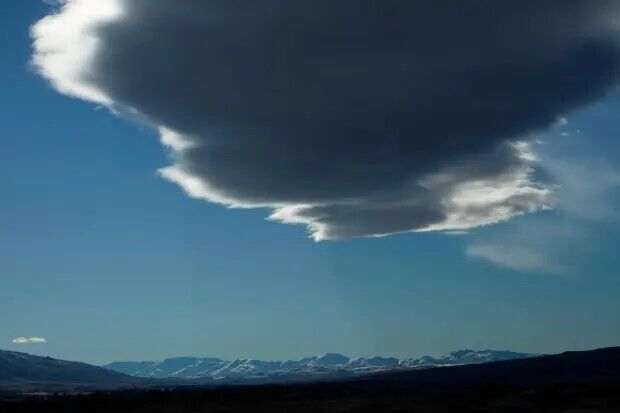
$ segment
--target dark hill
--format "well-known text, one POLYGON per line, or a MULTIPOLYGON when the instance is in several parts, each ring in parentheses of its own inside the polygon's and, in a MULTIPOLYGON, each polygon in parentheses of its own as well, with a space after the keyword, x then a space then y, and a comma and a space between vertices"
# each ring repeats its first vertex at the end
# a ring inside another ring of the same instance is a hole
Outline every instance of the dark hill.
POLYGON ((579 381, 597 382, 602 381, 620 381, 620 347, 612 347, 588 351, 574 351, 558 354, 524 359, 492 362, 482 364, 444 367, 373 375, 360 379, 357 383, 382 383, 389 385, 420 388, 424 387, 429 388, 474 386, 490 382, 517 385, 523 385, 579 381))
POLYGON ((24 392, 33 391, 65 391, 99 389, 114 389, 134 387, 140 384, 140 380, 129 376, 84 363, 59 360, 48 357, 43 357, 17 352, 0 350, 0 390, 24 392))

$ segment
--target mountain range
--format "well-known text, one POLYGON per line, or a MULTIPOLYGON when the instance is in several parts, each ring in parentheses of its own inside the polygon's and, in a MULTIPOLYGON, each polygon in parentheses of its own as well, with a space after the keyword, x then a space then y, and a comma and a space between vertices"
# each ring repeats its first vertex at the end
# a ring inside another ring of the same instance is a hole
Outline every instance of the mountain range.
MULTIPOLYGON (((554 355, 538 355, 508 352, 461 350, 439 358, 429 357, 400 360, 380 357, 351 359, 334 353, 318 357, 309 357, 298 361, 262 362, 255 360, 241 360, 227 361, 216 359, 177 358, 158 363, 149 362, 137 363, 143 368, 150 368, 163 378, 137 377, 108 369, 83 363, 60 360, 11 351, 0 351, 0 396, 18 393, 41 392, 81 393, 98 390, 134 389, 138 390, 190 388, 202 389, 237 383, 248 384, 277 383, 306 382, 329 382, 360 390, 368 388, 377 390, 386 386, 396 389, 407 388, 414 389, 448 387, 459 388, 487 383, 498 383, 524 385, 565 382, 584 383, 620 383, 620 346, 595 350, 565 353, 554 355), (203 371, 204 377, 184 378, 181 369, 190 375, 189 360, 197 373, 203 371), (222 368, 206 373, 200 366, 223 364, 222 368)), ((115 363, 117 367, 130 367, 130 363, 115 363)), ((132 372, 146 374, 148 370, 132 372)))
POLYGON ((312 379, 362 375, 373 373, 456 365, 473 364, 535 357, 537 354, 490 350, 478 351, 470 350, 459 350, 440 357, 428 357, 401 359, 390 357, 350 358, 341 354, 329 353, 323 355, 304 358, 300 360, 270 361, 247 359, 224 360, 217 358, 184 357, 170 358, 159 362, 143 361, 114 362, 103 366, 109 370, 135 377, 167 379, 192 379, 213 380, 226 382, 251 380, 274 381, 312 379))

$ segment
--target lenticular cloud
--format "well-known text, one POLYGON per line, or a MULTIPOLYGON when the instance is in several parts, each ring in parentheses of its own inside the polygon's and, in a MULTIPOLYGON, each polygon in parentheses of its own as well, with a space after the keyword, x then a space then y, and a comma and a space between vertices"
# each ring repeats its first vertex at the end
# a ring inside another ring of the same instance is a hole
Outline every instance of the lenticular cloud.
POLYGON ((32 27, 34 67, 60 92, 131 114, 159 129, 162 143, 173 152, 175 163, 160 170, 162 176, 182 187, 190 196, 228 205, 273 208, 272 220, 307 225, 315 240, 384 235, 400 232, 466 230, 553 206, 551 190, 533 180, 537 160, 528 142, 532 134, 544 130, 564 114, 601 97, 617 82, 620 71, 620 47, 616 24, 619 8, 617 1, 498 0, 461 2, 428 0, 238 0, 105 0, 68 0, 32 27))

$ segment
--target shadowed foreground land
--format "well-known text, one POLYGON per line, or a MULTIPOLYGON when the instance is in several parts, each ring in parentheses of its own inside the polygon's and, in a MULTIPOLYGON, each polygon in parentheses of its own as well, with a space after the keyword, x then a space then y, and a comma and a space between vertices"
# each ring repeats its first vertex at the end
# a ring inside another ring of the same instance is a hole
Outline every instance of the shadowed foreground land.
POLYGON ((332 383, 229 386, 211 389, 184 387, 160 386, 158 390, 144 388, 129 391, 107 392, 79 395, 36 397, 15 395, 0 403, 0 413, 99 413, 115 413, 284 412, 534 412, 596 413, 620 412, 620 347, 580 352, 569 352, 556 355, 472 365, 436 368, 380 374, 332 383))
POLYGON ((100 412, 117 413, 236 412, 455 412, 614 412, 620 412, 620 382, 601 384, 561 384, 530 387, 516 387, 489 383, 478 387, 461 389, 426 390, 399 389, 379 383, 360 386, 342 383, 316 385, 233 387, 210 390, 189 390, 112 393, 106 393, 78 396, 52 397, 46 400, 33 399, 0 404, 0 410, 4 413, 49 412, 96 413, 100 412))

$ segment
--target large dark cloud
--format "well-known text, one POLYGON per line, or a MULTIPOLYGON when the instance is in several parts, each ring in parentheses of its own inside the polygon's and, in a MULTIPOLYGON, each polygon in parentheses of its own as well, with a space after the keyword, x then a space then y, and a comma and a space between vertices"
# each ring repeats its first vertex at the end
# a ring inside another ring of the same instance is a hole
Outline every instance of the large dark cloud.
POLYGON ((276 207, 275 219, 309 224, 316 238, 374 235, 413 230, 470 228, 540 209, 549 203, 549 191, 531 183, 532 158, 525 144, 510 144, 550 125, 560 116, 601 96, 617 79, 620 69, 620 51, 614 16, 618 16, 618 1, 607 0, 471 0, 467 1, 361 0, 117 0, 121 11, 104 19, 77 10, 94 0, 72 0, 58 14, 35 25, 35 63, 59 90, 135 113, 163 130, 163 140, 172 145, 177 163, 162 173, 183 186, 191 195, 229 204, 276 207), (76 50, 83 39, 96 39, 86 58, 76 50), (79 29, 63 43, 62 34, 72 24, 79 29), (60 68, 62 54, 77 67, 60 68), (45 43, 55 45, 54 56, 45 43))

